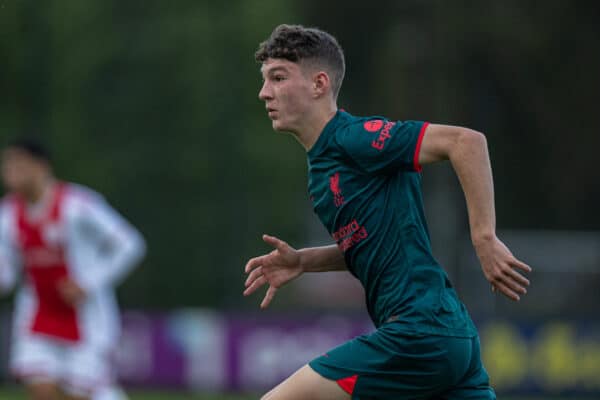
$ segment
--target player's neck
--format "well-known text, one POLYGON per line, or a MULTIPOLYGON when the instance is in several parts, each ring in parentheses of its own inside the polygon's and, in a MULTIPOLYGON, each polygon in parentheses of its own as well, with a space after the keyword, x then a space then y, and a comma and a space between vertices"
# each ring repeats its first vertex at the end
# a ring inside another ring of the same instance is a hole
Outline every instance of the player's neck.
POLYGON ((30 204, 36 204, 46 198, 51 191, 55 183, 55 179, 51 176, 48 176, 41 178, 37 181, 26 191, 22 194, 26 201, 30 204))
POLYGON ((337 111, 337 107, 334 103, 325 107, 320 107, 316 109, 313 115, 307 116, 303 125, 296 133, 296 137, 305 149, 307 152, 311 149, 317 141, 323 130, 327 124, 335 115, 337 111))

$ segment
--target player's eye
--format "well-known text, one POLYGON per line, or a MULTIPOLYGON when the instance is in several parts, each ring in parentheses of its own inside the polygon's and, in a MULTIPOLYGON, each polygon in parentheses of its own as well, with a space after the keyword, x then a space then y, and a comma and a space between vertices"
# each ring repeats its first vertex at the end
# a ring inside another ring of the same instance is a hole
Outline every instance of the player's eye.
POLYGON ((273 79, 277 82, 280 82, 286 79, 285 78, 283 75, 275 75, 273 79))

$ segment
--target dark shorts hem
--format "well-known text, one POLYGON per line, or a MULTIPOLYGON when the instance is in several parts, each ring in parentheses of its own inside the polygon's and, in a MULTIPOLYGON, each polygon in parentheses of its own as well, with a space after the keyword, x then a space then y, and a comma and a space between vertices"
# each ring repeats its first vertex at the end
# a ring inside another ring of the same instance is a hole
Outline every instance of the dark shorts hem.
POLYGON ((380 329, 373 334, 360 336, 333 349, 326 354, 316 358, 308 364, 313 370, 326 379, 336 381, 341 388, 351 395, 353 400, 372 400, 433 399, 450 400, 467 399, 490 400, 496 399, 495 394, 489 383, 489 378, 481 362, 478 337, 472 338, 463 338, 436 336, 420 337, 409 337, 389 329, 380 329))

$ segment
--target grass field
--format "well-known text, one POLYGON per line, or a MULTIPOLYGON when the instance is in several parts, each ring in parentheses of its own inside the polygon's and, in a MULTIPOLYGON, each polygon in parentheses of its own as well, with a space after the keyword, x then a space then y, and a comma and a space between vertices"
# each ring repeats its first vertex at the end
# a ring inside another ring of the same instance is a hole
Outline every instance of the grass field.
MULTIPOLYGON (((203 394, 180 392, 149 392, 129 391, 130 400, 219 400, 255 400, 259 398, 259 395, 225 394, 203 394)), ((0 391, 0 400, 27 400, 23 392, 17 389, 5 389, 0 391)), ((499 396, 499 399, 506 400, 566 400, 567 397, 508 397, 499 396)), ((568 397, 571 400, 591 400, 593 397, 583 398, 578 398, 568 397)))

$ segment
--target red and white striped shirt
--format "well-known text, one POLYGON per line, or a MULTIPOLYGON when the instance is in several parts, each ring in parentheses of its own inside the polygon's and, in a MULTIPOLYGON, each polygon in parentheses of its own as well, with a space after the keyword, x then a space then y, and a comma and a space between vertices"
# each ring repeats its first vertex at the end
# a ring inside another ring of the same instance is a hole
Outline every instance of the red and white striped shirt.
POLYGON ((78 184, 56 183, 42 201, 32 209, 24 200, 16 196, 7 196, 0 205, 0 289, 9 290, 17 283, 19 271, 23 271, 23 279, 16 298, 14 318, 14 334, 37 334, 55 338, 67 342, 90 342, 102 346, 111 346, 119 332, 119 316, 113 288, 141 259, 145 252, 145 244, 141 234, 104 201, 99 194, 78 184), (75 307, 66 303, 59 294, 57 286, 66 277, 79 284, 86 292, 85 301, 75 307))

